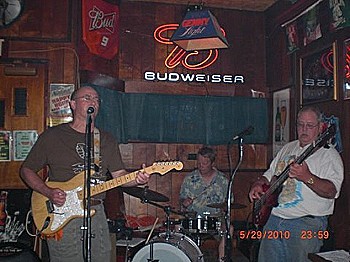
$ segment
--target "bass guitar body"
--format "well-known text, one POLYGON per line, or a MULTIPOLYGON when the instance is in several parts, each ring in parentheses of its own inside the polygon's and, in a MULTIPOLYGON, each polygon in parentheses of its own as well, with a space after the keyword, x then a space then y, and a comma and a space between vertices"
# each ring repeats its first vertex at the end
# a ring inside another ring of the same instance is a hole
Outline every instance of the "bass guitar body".
MULTIPOLYGON (((266 223, 271 213, 273 207, 279 206, 278 205, 278 198, 280 191, 276 191, 272 193, 265 199, 264 205, 258 207, 256 206, 260 204, 256 202, 255 200, 254 205, 256 208, 256 212, 253 212, 253 222, 256 226, 261 227, 263 227, 266 223)), ((270 188, 270 186, 265 184, 264 186, 263 184, 263 193, 267 192, 270 188)))

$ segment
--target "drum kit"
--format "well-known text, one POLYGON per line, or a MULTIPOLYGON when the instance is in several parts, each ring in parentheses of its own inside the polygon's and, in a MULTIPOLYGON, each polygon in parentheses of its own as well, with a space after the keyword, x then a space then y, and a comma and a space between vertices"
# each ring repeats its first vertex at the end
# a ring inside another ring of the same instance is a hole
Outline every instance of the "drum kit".
MULTIPOLYGON (((123 189, 124 192, 140 199, 143 203, 147 203, 163 209, 166 215, 166 221, 164 222, 165 232, 161 232, 157 235, 149 240, 149 237, 144 245, 133 256, 129 261, 136 262, 146 261, 151 262, 177 262, 181 261, 186 262, 204 262, 204 256, 200 249, 203 237, 217 236, 221 236, 225 233, 224 228, 223 212, 213 215, 209 213, 198 215, 194 212, 185 212, 175 210, 169 206, 161 205, 155 202, 168 202, 169 198, 157 192, 148 189, 148 187, 129 187, 123 189)), ((225 203, 208 204, 208 207, 217 208, 223 211, 225 208, 225 203)), ((232 210, 247 207, 244 205, 233 203, 231 206, 232 210)), ((149 235, 150 237, 153 232, 153 227, 149 235)))

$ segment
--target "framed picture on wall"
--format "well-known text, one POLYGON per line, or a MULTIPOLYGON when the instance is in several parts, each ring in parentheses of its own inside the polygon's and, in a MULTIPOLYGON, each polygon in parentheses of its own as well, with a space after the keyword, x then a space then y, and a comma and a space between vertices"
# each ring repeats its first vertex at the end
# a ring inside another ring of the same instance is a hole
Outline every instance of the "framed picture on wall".
POLYGON ((11 161, 12 139, 12 132, 10 131, 0 130, 0 162, 9 161, 11 161))
POLYGON ((301 102, 302 105, 324 101, 335 100, 337 99, 336 74, 337 69, 336 62, 336 45, 334 42, 331 46, 326 48, 320 51, 311 54, 301 58, 300 61, 300 72, 301 76, 300 78, 301 82, 300 84, 301 88, 300 92, 301 102))
POLYGON ((290 139, 290 87, 273 93, 273 116, 274 114, 273 123, 273 154, 275 157, 277 153, 290 139))
POLYGON ((26 158, 32 147, 36 141, 38 136, 38 132, 35 130, 17 130, 13 131, 13 137, 14 141, 13 146, 13 160, 16 161, 22 161, 26 158))
POLYGON ((344 43, 344 59, 343 63, 345 68, 344 67, 343 86, 343 98, 346 99, 350 99, 350 39, 346 39, 344 43))

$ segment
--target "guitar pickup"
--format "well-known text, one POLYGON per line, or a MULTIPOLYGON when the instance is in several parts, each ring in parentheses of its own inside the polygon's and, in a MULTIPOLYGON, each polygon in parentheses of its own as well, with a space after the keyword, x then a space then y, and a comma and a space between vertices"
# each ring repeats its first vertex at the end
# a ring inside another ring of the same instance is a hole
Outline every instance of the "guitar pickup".
POLYGON ((48 213, 53 213, 54 211, 54 207, 51 201, 47 200, 46 202, 46 206, 48 213))

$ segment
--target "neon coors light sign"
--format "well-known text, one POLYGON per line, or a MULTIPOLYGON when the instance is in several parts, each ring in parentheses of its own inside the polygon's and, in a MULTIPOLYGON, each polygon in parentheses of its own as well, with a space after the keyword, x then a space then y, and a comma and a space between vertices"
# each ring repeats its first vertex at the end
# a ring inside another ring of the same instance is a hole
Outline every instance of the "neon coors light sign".
MULTIPOLYGON (((158 27, 154 32, 154 39, 161 44, 171 45, 175 45, 174 47, 164 61, 165 65, 168 69, 172 69, 180 65, 191 71, 200 70, 210 67, 218 58, 219 51, 216 49, 205 51, 187 51, 183 49, 171 42, 169 37, 163 35, 168 35, 167 31, 175 31, 180 24, 166 24, 158 27), (196 58, 200 54, 205 54, 206 51, 209 54, 200 61, 196 61, 195 63, 190 63, 190 59, 196 58)), ((172 72, 164 73, 148 71, 143 74, 146 81, 162 81, 177 82, 181 81, 186 82, 205 82, 216 83, 233 84, 237 83, 244 84, 244 77, 241 75, 231 75, 209 74, 200 73, 198 74, 185 73, 187 74, 172 72)))

